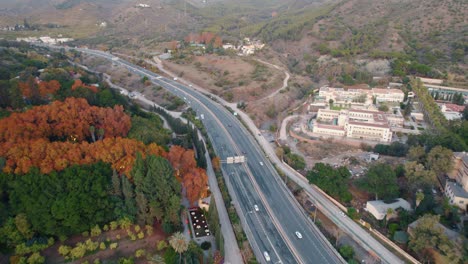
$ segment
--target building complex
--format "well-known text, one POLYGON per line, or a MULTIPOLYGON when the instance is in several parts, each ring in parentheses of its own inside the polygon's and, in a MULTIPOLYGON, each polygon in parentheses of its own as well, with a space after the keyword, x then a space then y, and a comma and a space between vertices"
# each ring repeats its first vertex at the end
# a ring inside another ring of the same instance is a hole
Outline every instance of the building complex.
POLYGON ((384 142, 391 142, 392 136, 391 126, 384 112, 358 109, 331 110, 325 109, 319 109, 316 119, 312 126, 313 133, 326 136, 335 136, 351 138, 384 142))
POLYGON ((341 88, 334 88, 326 86, 320 88, 317 99, 322 100, 326 102, 331 102, 335 105, 340 107, 353 108, 365 108, 373 104, 375 99, 375 103, 400 103, 404 101, 404 94, 400 89, 386 88, 358 89, 351 88, 347 89, 341 88))

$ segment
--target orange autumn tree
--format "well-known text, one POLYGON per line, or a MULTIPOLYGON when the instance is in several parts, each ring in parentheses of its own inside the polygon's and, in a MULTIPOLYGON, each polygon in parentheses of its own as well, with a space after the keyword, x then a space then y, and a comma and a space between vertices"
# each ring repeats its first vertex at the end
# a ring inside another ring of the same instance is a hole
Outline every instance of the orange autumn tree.
POLYGON ((220 171, 221 165, 220 158, 217 156, 215 156, 212 160, 212 166, 215 172, 216 171, 220 171))
POLYGON ((14 113, 0 122, 0 142, 18 142, 42 138, 46 138, 58 140, 69 140, 79 142, 91 137, 91 126, 104 132, 102 137, 123 137, 127 135, 131 125, 131 121, 129 116, 125 114, 122 106, 116 106, 113 108, 102 108, 94 106, 90 106, 85 99, 72 97, 67 99, 63 102, 55 101, 49 105, 39 106, 23 113, 14 113))
POLYGON ((42 97, 46 97, 46 96, 55 94, 59 89, 60 91, 60 83, 56 80, 52 80, 48 82, 46 81, 42 81, 38 83, 39 89, 39 93, 42 97))
POLYGON ((215 48, 221 47, 222 45, 222 38, 211 32, 203 32, 198 34, 196 33, 191 33, 185 37, 185 42, 192 43, 204 44, 208 44, 212 43, 215 48))
POLYGON ((208 179, 205 169, 197 168, 194 152, 193 150, 187 150, 179 146, 172 146, 168 154, 167 153, 167 158, 173 167, 175 175, 178 181, 182 183, 182 184, 185 189, 187 198, 191 204, 192 204, 200 198, 206 197, 207 193, 208 179))
POLYGON ((47 174, 53 171, 60 171, 72 165, 78 165, 91 164, 100 161, 108 163, 117 171, 130 176, 130 171, 134 163, 137 151, 141 153, 145 156, 150 154, 165 157, 166 154, 163 148, 153 143, 147 146, 143 143, 136 140, 124 138, 106 138, 95 143, 89 143, 85 141, 80 143, 64 142, 51 142, 46 139, 41 139, 33 140, 17 143, 4 143, 0 144, 0 156, 6 158, 6 163, 4 169, 5 172, 19 174, 27 173, 33 167, 38 167, 42 173, 47 174))
POLYGON ((80 79, 76 79, 71 87, 72 92, 73 91, 79 88, 85 88, 90 90, 95 93, 99 92, 98 91, 98 88, 94 86, 90 85, 87 85, 83 83, 80 79))

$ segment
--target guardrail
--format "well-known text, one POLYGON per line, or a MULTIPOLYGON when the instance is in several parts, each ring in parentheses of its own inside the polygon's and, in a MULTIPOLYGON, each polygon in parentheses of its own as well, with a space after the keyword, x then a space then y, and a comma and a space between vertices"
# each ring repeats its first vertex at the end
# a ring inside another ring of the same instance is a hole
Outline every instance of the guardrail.
MULTIPOLYGON (((421 263, 397 245, 395 243, 379 232, 377 230, 370 228, 369 231, 380 239, 404 257, 410 262, 414 264, 421 264, 421 263)), ((342 210, 346 213, 347 213, 347 207, 344 206, 315 185, 311 185, 313 188, 322 194, 333 203, 342 210)), ((286 163, 283 161, 282 163, 289 168, 294 171, 296 171, 286 163)), ((307 180, 303 175, 297 172, 295 173, 299 176, 300 175, 303 179, 307 180)), ((366 227, 366 225, 361 222, 357 222, 362 225, 366 227)))

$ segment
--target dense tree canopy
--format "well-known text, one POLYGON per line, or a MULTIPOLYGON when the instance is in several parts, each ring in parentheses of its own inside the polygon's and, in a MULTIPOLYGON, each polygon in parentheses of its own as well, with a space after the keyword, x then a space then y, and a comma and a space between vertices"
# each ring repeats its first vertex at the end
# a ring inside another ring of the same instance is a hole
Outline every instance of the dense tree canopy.
MULTIPOLYGON (((87 230, 92 226, 104 223, 112 219, 112 205, 108 195, 111 171, 110 166, 103 163, 96 163, 91 165, 70 167, 60 172, 52 172, 46 177, 35 169, 8 183, 9 205, 13 214, 24 214, 26 219, 31 223, 32 231, 43 235, 68 235, 87 230)), ((8 177, 3 173, 0 177, 8 177)))
POLYGON ((424 250, 430 249, 434 248, 438 250, 443 254, 449 257, 452 262, 450 263, 457 263, 460 261, 460 257, 452 243, 444 232, 443 228, 439 225, 439 221, 440 217, 436 215, 425 215, 419 219, 417 224, 412 230, 409 244, 410 248, 417 252, 424 252, 424 250))
POLYGON ((399 193, 399 187, 397 183, 397 178, 395 173, 391 166, 387 164, 382 163, 378 163, 371 166, 368 171, 364 178, 360 179, 359 186, 365 190, 375 194, 375 200, 382 199, 389 200, 398 197, 399 193))
POLYGON ((68 140, 76 142, 80 142, 86 139, 91 139, 90 125, 103 132, 101 137, 109 137, 126 136, 130 128, 131 124, 130 117, 125 114, 121 106, 116 106, 113 108, 102 108, 91 106, 84 99, 68 98, 63 102, 55 101, 49 105, 39 106, 23 113, 14 113, 0 122, 0 143, 8 142, 15 143, 33 139, 46 138, 52 140, 68 140))
POLYGON ((349 202, 352 197, 348 189, 348 185, 349 179, 351 175, 348 169, 343 166, 336 169, 329 165, 321 163, 316 163, 312 170, 307 173, 307 178, 309 182, 317 185, 323 190, 334 197, 338 197, 344 201, 349 202))

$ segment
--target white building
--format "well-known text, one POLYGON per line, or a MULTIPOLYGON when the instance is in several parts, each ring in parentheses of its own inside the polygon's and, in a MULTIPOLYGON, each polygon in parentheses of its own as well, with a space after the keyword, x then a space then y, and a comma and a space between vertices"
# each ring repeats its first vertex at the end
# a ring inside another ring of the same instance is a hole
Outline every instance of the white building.
POLYGON ((136 7, 143 8, 149 8, 150 6, 151 5, 140 3, 136 5, 136 7))
POLYGON ((252 55, 257 51, 262 50, 265 45, 265 44, 258 40, 250 41, 250 39, 248 38, 244 38, 243 45, 241 45, 239 49, 242 52, 237 55, 246 55, 244 56, 252 55))
POLYGON ((460 208, 461 210, 466 211, 468 210, 468 192, 464 190, 464 188, 456 182, 448 181, 447 180, 445 187, 445 194, 451 204, 460 208))
POLYGON ((328 135, 333 136, 345 137, 346 132, 344 128, 344 127, 335 126, 331 125, 322 124, 318 123, 315 123, 313 128, 313 132, 315 133, 328 135))
POLYGON ((337 111, 338 110, 319 109, 318 111, 316 120, 313 125, 313 133, 316 133, 320 135, 333 136, 346 136, 344 137, 383 142, 391 142, 392 137, 392 133, 387 119, 385 113, 377 111, 373 111, 356 109, 343 110, 337 111))
POLYGON ((463 118, 462 112, 461 114, 458 110, 459 109, 453 109, 452 104, 438 104, 441 111, 444 116, 447 120, 459 120, 463 118))
POLYGON ((320 88, 318 93, 319 99, 324 101, 328 103, 331 100, 333 100, 333 105, 342 107, 353 108, 362 108, 368 106, 372 104, 371 91, 370 89, 349 89, 345 90, 344 88, 336 88, 325 86, 320 88))
POLYGON ((406 209, 404 210, 410 211, 412 210, 411 205, 405 200, 401 198, 397 198, 395 202, 391 203, 386 203, 381 200, 369 201, 366 203, 366 207, 365 210, 372 214, 377 220, 383 220, 387 215, 388 209, 392 209, 394 212, 399 208, 406 209))
POLYGON ((464 152, 454 152, 453 161, 453 170, 447 174, 450 180, 447 180, 445 188, 445 195, 449 198, 449 202, 453 205, 455 205, 461 209, 466 211, 468 206, 468 153, 464 152))
POLYGON ((389 103, 400 103, 404 101, 404 92, 398 89, 394 89, 386 88, 388 89, 380 88, 373 88, 372 91, 372 96, 376 99, 376 103, 388 102, 389 103))
POLYGON ((238 50, 238 49, 235 45, 228 43, 222 45, 223 49, 227 50, 230 49, 234 50, 238 50))

